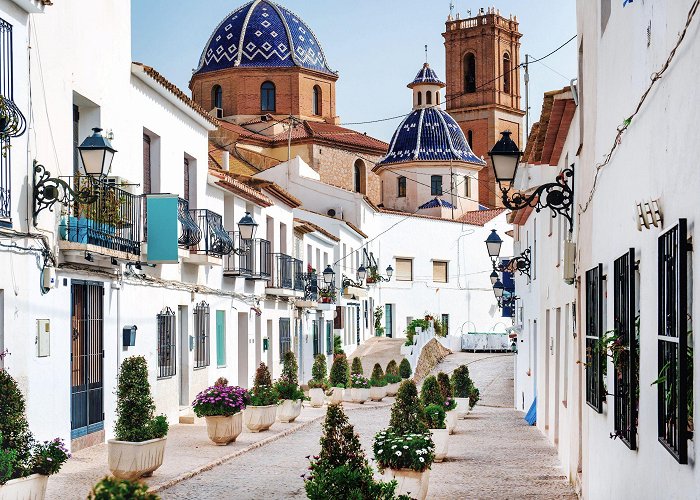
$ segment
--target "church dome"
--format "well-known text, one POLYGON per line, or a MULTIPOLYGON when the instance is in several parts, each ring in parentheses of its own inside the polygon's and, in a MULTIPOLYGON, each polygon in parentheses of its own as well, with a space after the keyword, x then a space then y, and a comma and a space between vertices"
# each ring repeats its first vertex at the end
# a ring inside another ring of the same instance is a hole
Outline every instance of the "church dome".
POLYGON ((440 80, 435 71, 430 67, 428 63, 425 63, 412 82, 408 84, 408 88, 413 88, 418 85, 426 84, 433 85, 437 85, 441 87, 446 87, 446 84, 440 80))
POLYGON ((297 16, 288 10, 268 0, 254 0, 232 12, 217 26, 203 50, 196 73, 203 73, 236 67, 261 68, 299 67, 332 75, 337 75, 328 66, 321 46, 310 28, 297 16))

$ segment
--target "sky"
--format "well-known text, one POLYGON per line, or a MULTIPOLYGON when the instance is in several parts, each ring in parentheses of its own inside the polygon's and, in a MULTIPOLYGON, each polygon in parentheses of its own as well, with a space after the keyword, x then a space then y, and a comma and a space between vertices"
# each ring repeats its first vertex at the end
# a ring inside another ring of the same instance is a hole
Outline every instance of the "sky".
MULTIPOLYGON (((428 61, 444 81, 445 75, 445 55, 442 35, 450 6, 450 0, 276 0, 304 20, 314 32, 322 45, 330 67, 339 72, 340 78, 337 84, 337 111, 342 123, 371 121, 403 114, 410 111, 412 103, 411 91, 405 85, 413 79, 425 60, 424 45, 428 45, 428 61)), ((244 4, 247 0, 132 0, 132 60, 152 66, 189 95, 188 82, 212 31, 232 11, 244 4)), ((518 18, 522 35, 521 61, 527 53, 536 58, 547 54, 576 34, 575 0, 493 0, 483 3, 460 0, 454 0, 455 12, 465 19, 469 8, 474 16, 480 7, 495 6, 505 16, 513 12, 518 18)), ((539 119, 544 92, 564 87, 577 75, 576 44, 575 40, 549 58, 530 66, 530 125, 539 119)), ((350 127, 388 142, 399 123, 397 119, 378 123, 354 125, 350 127)))

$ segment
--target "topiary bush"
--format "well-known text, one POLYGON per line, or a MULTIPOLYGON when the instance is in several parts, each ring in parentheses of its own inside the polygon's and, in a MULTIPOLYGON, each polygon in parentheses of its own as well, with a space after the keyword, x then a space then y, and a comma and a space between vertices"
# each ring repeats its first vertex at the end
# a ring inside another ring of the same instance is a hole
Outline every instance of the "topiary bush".
POLYGON ((340 354, 335 356, 330 373, 330 383, 332 387, 340 387, 344 388, 349 386, 349 369, 347 359, 344 354, 340 354))
POLYGON ((291 351, 286 353, 284 357, 282 375, 274 384, 275 389, 280 400, 290 400, 294 401, 303 400, 305 397, 303 391, 299 388, 297 372, 298 374, 298 366, 295 355, 291 351))
POLYGON ((317 388, 326 389, 328 385, 327 376, 327 365, 326 356, 322 354, 317 354, 314 359, 314 362, 312 368, 312 378, 309 382, 308 385, 310 389, 317 388))
POLYGON ((168 431, 167 419, 163 416, 154 417, 155 409, 155 404, 152 397, 148 377, 147 360, 142 356, 133 356, 125 359, 120 367, 117 390, 117 406, 116 410, 117 418, 115 425, 115 436, 118 441, 140 442, 164 437, 168 431))
POLYGON ((445 411, 440 405, 432 404, 425 407, 425 422, 426 426, 430 429, 446 429, 446 421, 445 423, 446 415, 445 411))
POLYGON ((395 360, 391 359, 388 364, 385 371, 387 375, 394 375, 398 376, 399 374, 399 370, 398 365, 395 360))
POLYGON ((437 376, 437 380, 441 395, 442 395, 446 411, 452 410, 456 408, 456 402, 453 396, 453 388, 448 375, 443 372, 439 372, 437 376))
POLYGON ((373 387, 384 387, 387 385, 387 381, 384 372, 381 367, 380 363, 375 363, 373 370, 371 375, 370 382, 373 387))
POLYGON ((469 397, 473 387, 473 383, 469 374, 469 370, 467 365, 461 365, 453 371, 451 381, 453 388, 453 396, 460 398, 467 398, 469 397))
POLYGON ((439 385, 436 376, 430 375, 424 379, 420 393, 421 404, 425 407, 432 405, 437 405, 442 408, 445 400, 441 393, 439 385))
MULTIPOLYGON (((31 457, 32 438, 25 415, 25 403, 24 398, 16 382, 4 368, 0 373, 0 415, 0 435, 1 439, 0 450, 6 451, 4 458, 0 458, 3 467, 13 471, 6 480, 24 476, 29 466, 29 461, 31 457)), ((0 485, 2 481, 2 475, 0 471, 0 485)))
POLYGON ((364 377, 364 373, 362 363, 360 358, 359 357, 355 357, 352 362, 351 374, 354 375, 363 375, 364 377))
POLYGON ((269 406, 277 404, 279 400, 279 396, 276 389, 272 382, 272 378, 268 368, 262 361, 256 371, 254 379, 254 385, 250 393, 250 401, 249 406, 269 406))
POLYGON ((342 340, 340 336, 338 335, 334 335, 333 345, 333 349, 334 355, 345 354, 343 349, 342 346, 342 340))
POLYGON ((412 375, 412 370, 410 364, 410 362, 405 358, 400 362, 399 369, 399 375, 400 375, 402 379, 409 379, 412 375))
POLYGON ((471 394, 470 392, 469 400, 470 408, 473 408, 477 403, 480 399, 480 393, 478 388, 474 387, 473 388, 471 394))
POLYGON ((288 351, 284 356, 283 361, 283 367, 281 377, 291 383, 298 384, 298 364, 295 356, 292 351, 288 351))
POLYGON ((96 483, 88 497, 88 500, 158 500, 161 498, 155 494, 148 492, 148 484, 133 481, 123 480, 111 477, 106 477, 96 483))
POLYGON ((399 434, 424 433, 427 429, 424 423, 423 406, 419 400, 416 384, 410 380, 402 382, 391 410, 390 427, 394 433, 399 434))

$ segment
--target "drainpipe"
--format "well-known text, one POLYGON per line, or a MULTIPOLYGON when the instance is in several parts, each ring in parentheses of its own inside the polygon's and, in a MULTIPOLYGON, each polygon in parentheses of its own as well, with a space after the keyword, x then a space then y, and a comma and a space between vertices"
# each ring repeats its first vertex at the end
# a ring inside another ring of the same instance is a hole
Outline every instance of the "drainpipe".
POLYGON ((224 150, 222 153, 222 164, 221 166, 224 171, 229 172, 230 170, 230 154, 228 150, 224 150))

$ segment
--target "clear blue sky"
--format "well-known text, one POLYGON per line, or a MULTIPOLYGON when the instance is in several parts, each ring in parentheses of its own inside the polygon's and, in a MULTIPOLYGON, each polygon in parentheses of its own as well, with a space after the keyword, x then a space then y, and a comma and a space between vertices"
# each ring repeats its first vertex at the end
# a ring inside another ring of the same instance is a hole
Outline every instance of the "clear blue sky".
MULTIPOLYGON (((442 35, 449 10, 450 0, 277 0, 297 14, 311 27, 322 44, 330 66, 341 74, 337 87, 337 110, 343 122, 358 122, 394 116, 411 111, 411 94, 406 85, 416 75, 424 60, 424 45, 428 44, 430 64, 444 80, 445 73, 444 48, 442 35)), ((203 48, 213 30, 229 12, 244 4, 245 0, 132 0, 133 60, 152 66, 189 94, 188 84, 192 69, 196 67, 203 48)), ((455 11, 467 18, 467 8, 475 14, 479 8, 494 4, 503 15, 516 14, 523 34, 521 56, 523 60, 526 53, 538 57, 551 51, 576 33, 574 0, 489 0, 485 4, 455 0, 455 11)), ((543 93, 566 86, 576 75, 576 40, 544 61, 531 66, 531 124, 539 118, 543 93)), ((399 120, 375 124, 359 125, 352 127, 388 142, 399 120)))

